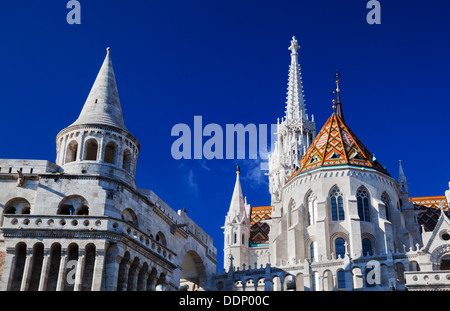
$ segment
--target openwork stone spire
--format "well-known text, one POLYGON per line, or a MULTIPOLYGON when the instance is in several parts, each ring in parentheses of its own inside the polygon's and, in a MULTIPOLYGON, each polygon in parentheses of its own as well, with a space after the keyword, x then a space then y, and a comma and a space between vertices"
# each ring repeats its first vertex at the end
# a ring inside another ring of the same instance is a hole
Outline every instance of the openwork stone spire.
POLYGON ((286 120, 303 119, 304 117, 305 103, 302 84, 301 71, 298 59, 298 51, 300 47, 294 35, 292 38, 290 47, 288 48, 291 52, 291 63, 289 73, 288 88, 286 106, 286 120))
POLYGON ((77 120, 71 125, 98 124, 112 126, 127 131, 124 122, 117 88, 115 77, 111 60, 110 53, 111 49, 107 47, 107 54, 86 101, 82 110, 77 120))

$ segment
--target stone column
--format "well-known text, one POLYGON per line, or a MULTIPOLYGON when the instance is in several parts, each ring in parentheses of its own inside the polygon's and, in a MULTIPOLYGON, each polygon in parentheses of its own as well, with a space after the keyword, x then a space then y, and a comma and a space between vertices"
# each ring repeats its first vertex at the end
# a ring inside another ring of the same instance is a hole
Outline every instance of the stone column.
POLYGON ((85 253, 83 249, 83 251, 79 250, 78 257, 78 262, 77 262, 75 278, 74 291, 79 291, 81 290, 81 286, 83 279, 83 274, 85 265, 85 253))
POLYGON ((102 286, 102 282, 104 269, 105 254, 105 250, 96 250, 94 267, 91 291, 100 291, 102 286))
POLYGON ((12 278, 16 260, 15 259, 15 249, 13 248, 7 248, 6 252, 6 256, 4 264, 4 269, 2 275, 0 286, 0 291, 9 291, 12 284, 12 278))
POLYGON ((40 276, 40 280, 39 284, 38 291, 45 291, 46 289, 48 277, 48 275, 50 267, 50 254, 49 250, 45 250, 44 253, 44 255, 42 267, 40 276))
POLYGON ((65 281, 65 270, 68 258, 67 250, 61 250, 61 254, 60 265, 59 269, 58 276, 56 291, 60 291, 64 290, 65 281))
POLYGON ((23 272, 23 276, 20 290, 22 291, 26 291, 28 289, 29 281, 31 275, 32 267, 32 258, 33 258, 32 254, 33 254, 32 250, 28 250, 27 248, 26 254, 26 258, 23 272))

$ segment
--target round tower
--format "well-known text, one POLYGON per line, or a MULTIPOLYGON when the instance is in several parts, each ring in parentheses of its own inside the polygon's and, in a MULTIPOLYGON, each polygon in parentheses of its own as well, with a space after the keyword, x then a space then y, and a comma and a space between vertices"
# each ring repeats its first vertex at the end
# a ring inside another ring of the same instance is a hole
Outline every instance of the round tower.
POLYGON ((135 188, 135 175, 136 163, 140 148, 139 142, 127 129, 124 122, 117 87, 110 54, 111 49, 107 47, 107 54, 80 114, 77 120, 69 126, 58 133, 56 138, 57 152, 56 164, 61 166, 65 174, 75 174, 100 175, 105 177, 122 181, 135 188))

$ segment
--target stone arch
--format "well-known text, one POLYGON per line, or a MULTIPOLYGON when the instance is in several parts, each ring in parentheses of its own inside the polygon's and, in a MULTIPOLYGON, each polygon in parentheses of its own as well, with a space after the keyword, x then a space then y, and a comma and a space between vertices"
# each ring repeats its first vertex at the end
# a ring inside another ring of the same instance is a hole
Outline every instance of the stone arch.
POLYGON ((81 291, 91 291, 92 287, 92 283, 94 274, 95 261, 96 253, 96 248, 95 244, 91 243, 88 243, 85 247, 84 272, 83 270, 82 282, 81 291))
POLYGON ((87 201, 83 196, 79 195, 71 195, 66 197, 58 204, 57 214, 66 215, 77 215, 79 214, 84 215, 88 215, 89 213, 89 205, 87 201))
POLYGON ((97 159, 98 151, 98 147, 99 145, 97 139, 92 137, 92 138, 87 139, 84 144, 85 145, 83 155, 83 160, 94 161, 98 160, 97 159))
POLYGON ((45 290, 48 291, 54 291, 56 290, 59 271, 61 259, 61 252, 62 248, 60 243, 56 242, 51 245, 50 250, 50 262, 48 274, 46 287, 45 290))
POLYGON ((118 146, 114 141, 110 141, 106 144, 104 154, 104 159, 103 159, 105 163, 116 164, 117 160, 117 156, 118 146))
POLYGON ((164 234, 160 231, 156 234, 155 240, 160 243, 164 246, 167 246, 167 240, 164 234))
POLYGON ((132 173, 132 164, 133 162, 131 150, 127 149, 123 152, 122 167, 122 168, 126 170, 127 172, 132 173))
POLYGON ((3 225, 3 216, 7 214, 30 214, 31 206, 28 200, 22 197, 17 197, 12 199, 11 199, 4 205, 1 222, 3 225))
POLYGON ((206 269, 202 259, 198 253, 192 250, 190 250, 184 255, 181 266, 182 270, 180 276, 180 286, 185 286, 191 291, 202 290, 206 285, 207 278, 206 269))
POLYGON ((361 249, 361 256, 363 257, 368 255, 369 253, 369 256, 374 254, 375 252, 375 248, 377 244, 376 245, 376 240, 374 236, 368 233, 362 233, 361 236, 361 244, 362 242, 361 249))
POLYGON ((137 282, 137 269, 140 263, 140 261, 139 257, 135 257, 128 270, 127 285, 127 291, 134 291, 136 290, 137 282))
POLYGON ((68 163, 73 162, 77 160, 78 144, 79 143, 75 140, 72 140, 67 146, 66 148, 66 152, 65 156, 64 163, 68 163))
POLYGON ((331 187, 328 195, 328 199, 330 203, 330 210, 331 220, 334 221, 340 221, 345 220, 345 212, 344 199, 344 195, 340 188, 339 188, 337 184, 331 187))
POLYGON ((128 272, 127 270, 128 262, 130 259, 130 253, 126 250, 119 264, 118 274, 117 281, 117 291, 124 291, 126 288, 127 283, 126 282, 126 277, 128 272))
POLYGON ((281 291, 282 289, 282 285, 281 281, 280 276, 276 275, 272 277, 273 291, 281 291))
POLYGON ((30 278, 28 282, 28 289, 26 290, 33 291, 37 291, 39 288, 40 278, 42 269, 44 254, 44 246, 42 242, 38 242, 33 245, 32 256, 31 269, 31 273, 30 278))
MULTIPOLYGON (((71 261, 75 261, 78 262, 79 256, 79 246, 78 244, 73 242, 68 245, 67 250, 67 261, 68 265, 71 261)), ((65 282, 64 285, 64 291, 73 291, 74 289, 74 282, 65 282)), ((64 275, 64 280, 67 280, 69 272, 73 269, 73 266, 67 265, 66 268, 64 275)))
POLYGON ((304 274, 300 272, 301 273, 297 273, 295 277, 296 287, 296 291, 303 291, 305 290, 304 283, 304 274))
POLYGON ((148 264, 145 262, 144 262, 139 270, 138 276, 137 279, 137 286, 136 290, 139 291, 144 291, 146 288, 145 278, 149 268, 148 264))
POLYGON ((163 271, 158 278, 157 282, 156 283, 155 290, 158 291, 165 291, 167 290, 166 286, 167 284, 166 275, 163 271))
POLYGON ((149 291, 154 291, 155 289, 156 284, 155 284, 157 273, 157 271, 155 267, 152 267, 152 268, 149 274, 147 279, 146 290, 149 291))
POLYGON ((418 262, 416 261, 410 261, 408 264, 408 271, 420 271, 420 266, 418 262))
POLYGON ((357 205, 358 214, 361 222, 362 221, 370 222, 373 217, 372 216, 372 212, 371 195, 368 189, 363 185, 362 185, 357 189, 356 193, 357 205))
POLYGON ((13 291, 18 291, 21 289, 21 285, 23 277, 24 270, 26 257, 27 246, 24 242, 20 242, 16 244, 15 249, 14 259, 12 272, 13 274, 11 278, 10 285, 10 290, 13 291))
POLYGON ((332 271, 331 271, 327 269, 323 273, 323 290, 328 291, 333 291, 335 285, 332 271))
POLYGON ((342 258, 344 257, 346 252, 351 253, 349 248, 349 239, 347 234, 343 232, 337 232, 330 236, 330 242, 331 250, 334 255, 334 258, 338 259, 339 257, 342 258), (340 243, 343 239, 344 244, 340 243), (346 244, 347 246, 344 245, 346 244))
POLYGON ((315 224, 317 219, 318 213, 317 197, 311 189, 309 190, 308 190, 305 196, 305 201, 304 203, 306 215, 307 225, 311 225, 315 224))
POLYGON ((284 291, 290 291, 294 290, 295 287, 296 289, 296 283, 295 276, 291 274, 287 274, 286 276, 285 274, 283 281, 284 291))
POLYGON ((405 270, 403 263, 399 262, 397 262, 394 266, 395 271, 396 279, 399 285, 400 284, 405 284, 406 282, 404 274, 405 270))
POLYGON ((257 291, 265 291, 265 284, 266 280, 265 277, 259 277, 257 280, 257 286, 256 284, 257 288, 256 286, 257 291))
POLYGON ((136 213, 130 208, 125 208, 121 215, 122 220, 136 227, 138 227, 138 219, 136 213))
POLYGON ((354 266, 351 271, 352 277, 352 288, 354 289, 358 289, 363 288, 364 285, 362 272, 360 267, 358 266, 354 266))

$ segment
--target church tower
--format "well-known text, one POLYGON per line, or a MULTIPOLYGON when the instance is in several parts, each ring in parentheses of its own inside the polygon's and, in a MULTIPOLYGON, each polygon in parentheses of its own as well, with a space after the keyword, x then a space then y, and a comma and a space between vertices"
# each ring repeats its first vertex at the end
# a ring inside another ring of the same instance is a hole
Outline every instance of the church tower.
POLYGON ((302 83, 301 70, 298 59, 298 52, 300 47, 294 36, 288 49, 291 51, 291 65, 290 63, 287 97, 285 115, 282 119, 277 121, 277 132, 278 138, 274 145, 274 149, 269 157, 269 189, 272 199, 272 204, 280 200, 280 190, 294 170, 314 139, 316 134, 316 129, 313 115, 310 121, 306 109, 302 83))
POLYGON ((248 264, 248 246, 250 234, 250 214, 249 216, 250 208, 243 196, 239 176, 240 178, 240 169, 237 165, 236 181, 229 209, 225 219, 225 224, 222 228, 224 231, 224 269, 233 269, 233 266, 240 266, 243 264, 248 264))
POLYGON ((135 188, 135 175, 136 163, 140 147, 138 140, 129 132, 124 123, 117 87, 110 54, 111 49, 107 47, 107 54, 81 112, 77 120, 69 126, 58 133, 56 138, 57 150, 56 164, 62 167, 65 174, 79 174, 98 175, 122 181, 135 188))

